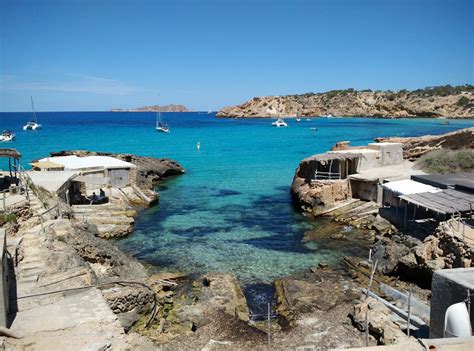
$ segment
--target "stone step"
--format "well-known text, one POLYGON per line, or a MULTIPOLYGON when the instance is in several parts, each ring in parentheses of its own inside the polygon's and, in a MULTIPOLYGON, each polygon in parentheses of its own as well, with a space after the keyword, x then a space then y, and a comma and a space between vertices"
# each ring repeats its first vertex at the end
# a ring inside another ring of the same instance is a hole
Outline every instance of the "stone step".
MULTIPOLYGON (((30 294, 35 288, 36 284, 36 281, 26 282, 21 282, 17 281, 16 292, 17 292, 17 296, 20 297, 30 294)), ((21 301, 21 298, 20 300, 17 301, 21 301)))
POLYGON ((23 270, 33 269, 36 268, 40 268, 44 269, 45 267, 45 262, 42 260, 34 260, 36 261, 23 262, 23 260, 20 264, 20 268, 23 270))
POLYGON ((45 270, 44 267, 37 267, 39 268, 22 269, 18 277, 19 280, 24 279, 26 279, 30 277, 36 277, 36 281, 37 280, 40 274, 45 270))
POLYGON ((111 218, 103 217, 89 217, 87 218, 87 222, 98 225, 103 224, 107 224, 128 225, 133 225, 134 221, 134 219, 129 217, 125 217, 124 216, 120 217, 109 217, 111 218))
POLYGON ((123 233, 125 234, 122 235, 126 235, 129 231, 130 233, 130 226, 128 225, 105 224, 104 224, 99 224, 101 225, 96 225, 100 236, 107 237, 108 237, 110 233, 114 233, 113 237, 117 237, 116 233, 124 232, 123 233))
POLYGON ((32 275, 34 276, 18 277, 17 282, 17 286, 19 285, 33 283, 36 285, 37 282, 39 277, 38 275, 32 275))

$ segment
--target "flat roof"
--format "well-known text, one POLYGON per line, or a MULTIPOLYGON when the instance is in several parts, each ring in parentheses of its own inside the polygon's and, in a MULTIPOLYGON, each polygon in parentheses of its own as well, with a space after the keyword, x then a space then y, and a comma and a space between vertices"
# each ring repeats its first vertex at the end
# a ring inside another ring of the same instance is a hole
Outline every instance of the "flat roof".
POLYGON ((118 168, 133 168, 137 167, 134 164, 127 162, 108 156, 91 156, 79 157, 75 155, 71 155, 69 156, 60 156, 44 158, 39 160, 41 162, 52 162, 63 165, 66 170, 78 170, 82 169, 103 168, 109 169, 118 168))
POLYGON ((458 212, 466 212, 474 209, 474 195, 466 192, 450 189, 445 189, 440 192, 432 193, 427 192, 400 196, 401 199, 418 206, 443 214, 450 214, 458 212))
POLYGON ((395 193, 398 195, 406 195, 420 193, 426 193, 424 192, 433 193, 440 192, 441 189, 425 184, 417 182, 413 180, 407 179, 402 180, 394 181, 383 184, 382 187, 395 193))
POLYGON ((30 163, 31 166, 42 169, 63 169, 64 167, 63 165, 56 163, 48 161, 43 162, 39 161, 40 162, 34 162, 30 163))
POLYGON ((55 193, 59 191, 67 182, 73 179, 78 173, 74 171, 27 171, 28 174, 34 184, 43 188, 50 192, 55 193))
POLYGON ((416 181, 426 184, 434 186, 439 188, 446 189, 450 187, 470 192, 474 192, 474 173, 459 173, 455 174, 440 174, 418 175, 413 175, 411 178, 416 181))

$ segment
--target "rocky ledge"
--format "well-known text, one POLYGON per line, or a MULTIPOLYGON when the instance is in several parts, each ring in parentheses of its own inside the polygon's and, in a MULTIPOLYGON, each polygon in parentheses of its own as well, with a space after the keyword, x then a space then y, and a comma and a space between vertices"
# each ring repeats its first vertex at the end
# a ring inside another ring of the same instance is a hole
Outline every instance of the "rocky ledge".
POLYGON ((367 90, 357 91, 353 89, 335 90, 323 93, 310 93, 299 95, 275 96, 256 97, 240 105, 223 108, 217 113, 217 117, 275 117, 279 115, 286 116, 318 116, 329 115, 345 117, 359 116, 372 117, 400 118, 409 117, 438 117, 461 118, 474 118, 474 86, 469 85, 452 87, 448 85, 411 91, 403 90, 397 92, 389 91, 375 91, 367 90))
POLYGON ((466 148, 474 149, 474 127, 470 128, 467 128, 440 135, 428 135, 417 137, 382 137, 374 139, 377 142, 393 142, 402 143, 403 147, 403 155, 405 159, 414 159, 432 150, 443 148, 453 149, 454 150, 466 148))

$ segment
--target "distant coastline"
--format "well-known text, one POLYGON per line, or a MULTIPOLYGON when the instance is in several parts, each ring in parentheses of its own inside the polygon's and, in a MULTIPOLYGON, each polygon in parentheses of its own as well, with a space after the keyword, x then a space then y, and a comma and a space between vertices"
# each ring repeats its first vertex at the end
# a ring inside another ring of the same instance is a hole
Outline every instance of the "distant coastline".
POLYGON ((240 105, 225 107, 218 112, 216 117, 227 118, 246 118, 311 117, 319 116, 328 117, 352 117, 357 116, 383 118, 407 118, 411 117, 438 118, 436 117, 474 119, 474 86, 470 85, 454 86, 446 85, 410 91, 406 90, 394 91, 380 91, 347 89, 343 90, 334 90, 323 93, 310 93, 298 95, 256 97, 240 105))
POLYGON ((169 104, 167 105, 154 105, 146 106, 135 108, 130 109, 114 108, 111 109, 110 112, 194 112, 183 105, 179 104, 169 104))

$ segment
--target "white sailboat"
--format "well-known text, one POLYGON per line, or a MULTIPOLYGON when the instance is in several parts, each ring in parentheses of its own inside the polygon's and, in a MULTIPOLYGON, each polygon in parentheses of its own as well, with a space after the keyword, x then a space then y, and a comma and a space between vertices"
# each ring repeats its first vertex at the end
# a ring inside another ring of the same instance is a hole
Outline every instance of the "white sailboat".
POLYGON ((170 129, 168 125, 164 123, 161 122, 161 112, 158 106, 158 109, 156 117, 156 131, 166 133, 170 133, 170 129))
POLYGON ((23 130, 36 130, 41 128, 42 127, 41 124, 38 123, 36 113, 35 111, 32 96, 31 99, 31 103, 34 120, 31 120, 26 123, 23 127, 23 130))

